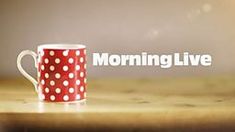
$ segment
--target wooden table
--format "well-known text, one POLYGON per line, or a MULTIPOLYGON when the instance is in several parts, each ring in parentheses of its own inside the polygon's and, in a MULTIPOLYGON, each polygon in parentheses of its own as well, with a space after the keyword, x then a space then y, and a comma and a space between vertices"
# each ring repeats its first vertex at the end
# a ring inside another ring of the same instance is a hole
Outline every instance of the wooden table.
POLYGON ((152 130, 167 131, 235 131, 235 76, 215 76, 213 77, 191 77, 177 78, 173 77, 169 78, 148 78, 124 79, 116 78, 88 79, 88 85, 87 100, 74 103, 51 103, 39 102, 33 87, 26 79, 0 79, 0 130, 31 130, 35 131, 68 130, 72 131, 83 130, 89 130, 124 131, 148 131, 152 130))

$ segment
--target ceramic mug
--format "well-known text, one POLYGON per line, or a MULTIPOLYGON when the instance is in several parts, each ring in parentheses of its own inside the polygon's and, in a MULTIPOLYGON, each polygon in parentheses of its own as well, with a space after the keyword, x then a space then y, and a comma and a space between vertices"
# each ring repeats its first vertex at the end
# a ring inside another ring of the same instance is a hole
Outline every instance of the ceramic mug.
POLYGON ((38 46, 38 52, 36 53, 32 51, 28 50, 24 50, 18 55, 17 62, 17 66, 19 70, 26 78, 32 82, 38 95, 39 100, 53 102, 64 102, 81 100, 86 98, 86 48, 84 45, 76 44, 46 44, 38 46), (21 59, 26 55, 30 55, 34 58, 35 64, 36 69, 37 67, 37 81, 24 70, 21 65, 21 59))

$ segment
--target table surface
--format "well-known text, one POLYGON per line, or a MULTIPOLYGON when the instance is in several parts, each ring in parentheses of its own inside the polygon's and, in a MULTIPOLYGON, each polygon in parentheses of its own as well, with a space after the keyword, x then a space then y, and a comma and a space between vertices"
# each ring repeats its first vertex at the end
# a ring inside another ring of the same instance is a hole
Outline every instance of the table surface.
POLYGON ((122 78, 114 78, 88 79, 87 100, 78 102, 64 103, 57 103, 39 102, 32 84, 25 79, 0 79, 0 124, 7 125, 16 125, 42 127, 67 128, 87 128, 91 129, 104 128, 125 128, 125 130, 139 130, 143 129, 156 130, 201 130, 222 130, 235 131, 235 76, 221 76, 201 77, 189 77, 153 78, 138 78, 134 79, 122 78))

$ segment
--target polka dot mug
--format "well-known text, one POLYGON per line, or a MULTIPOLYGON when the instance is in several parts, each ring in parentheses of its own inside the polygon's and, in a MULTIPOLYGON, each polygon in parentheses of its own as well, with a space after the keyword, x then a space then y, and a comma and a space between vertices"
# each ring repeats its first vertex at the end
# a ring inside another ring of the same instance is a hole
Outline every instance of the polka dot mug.
POLYGON ((26 50, 22 51, 18 56, 17 61, 17 66, 20 72, 29 80, 33 83, 36 91, 38 95, 39 100, 53 102, 61 102, 76 101, 81 100, 86 98, 86 48, 84 45, 74 44, 46 44, 38 46, 38 50, 37 55, 34 51, 26 50), (26 55, 30 55, 34 58, 35 64, 36 69, 37 67, 37 81, 24 70, 21 65, 21 59, 26 55))

